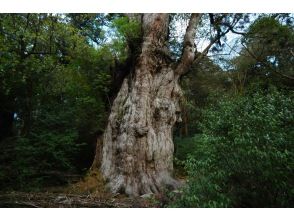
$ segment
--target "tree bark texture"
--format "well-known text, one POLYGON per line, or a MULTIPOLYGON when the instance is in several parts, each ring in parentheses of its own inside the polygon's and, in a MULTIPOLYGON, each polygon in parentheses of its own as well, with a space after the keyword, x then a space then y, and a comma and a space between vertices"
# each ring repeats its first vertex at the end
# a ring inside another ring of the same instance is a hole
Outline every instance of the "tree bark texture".
POLYGON ((113 193, 120 192, 135 196, 150 193, 156 193, 168 186, 173 188, 178 186, 178 182, 172 177, 173 167, 173 156, 174 146, 172 138, 173 128, 175 122, 180 120, 180 110, 179 103, 182 93, 178 80, 181 74, 185 72, 194 59, 194 42, 195 32, 194 28, 199 21, 200 15, 192 15, 187 30, 184 42, 183 56, 178 64, 173 63, 166 52, 168 50, 166 42, 168 37, 169 14, 144 14, 142 18, 143 42, 142 40, 141 52, 136 61, 133 71, 124 80, 120 90, 113 104, 106 129, 103 138, 103 142, 101 172, 107 181, 110 189, 113 193))

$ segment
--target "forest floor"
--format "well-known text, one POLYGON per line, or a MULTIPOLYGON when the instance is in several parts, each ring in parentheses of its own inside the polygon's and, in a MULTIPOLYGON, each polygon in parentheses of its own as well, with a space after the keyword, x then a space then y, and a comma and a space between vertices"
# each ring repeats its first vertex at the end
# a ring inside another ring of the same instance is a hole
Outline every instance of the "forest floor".
POLYGON ((0 207, 7 208, 13 207, 26 208, 80 208, 84 207, 95 208, 140 208, 163 207, 167 206, 168 199, 166 194, 148 194, 138 197, 131 197, 121 194, 114 194, 110 193, 105 189, 105 185, 99 172, 91 172, 91 173, 82 178, 80 181, 64 186, 44 188, 40 190, 36 191, 22 192, 24 191, 0 191, 0 207))
POLYGON ((125 196, 119 195, 120 196, 115 195, 111 197, 104 197, 100 198, 94 195, 88 194, 90 195, 70 194, 66 193, 48 192, 22 192, 15 191, 11 192, 0 193, 0 208, 9 208, 13 207, 24 208, 81 208, 85 207, 92 208, 130 208, 137 207, 135 208, 152 207, 161 207, 154 202, 150 199, 140 198, 142 197, 134 198, 130 198, 125 196))

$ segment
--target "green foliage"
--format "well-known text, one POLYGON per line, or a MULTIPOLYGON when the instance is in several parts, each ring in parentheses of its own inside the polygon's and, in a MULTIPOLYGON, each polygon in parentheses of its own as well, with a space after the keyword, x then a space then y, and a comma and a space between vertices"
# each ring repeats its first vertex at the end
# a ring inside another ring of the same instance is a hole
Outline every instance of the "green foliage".
POLYGON ((176 160, 183 161, 187 160, 188 158, 189 153, 194 149, 193 147, 197 139, 194 137, 186 137, 182 138, 178 137, 175 137, 174 140, 175 147, 175 151, 174 155, 176 159, 176 160))
POLYGON ((140 26, 138 22, 134 21, 130 21, 128 17, 118 17, 120 18, 116 18, 113 22, 113 26, 117 29, 119 35, 124 38, 129 40, 139 38, 140 36, 140 26))
POLYGON ((205 57, 197 65, 193 66, 188 74, 184 76, 180 83, 184 91, 185 97, 181 101, 181 107, 182 123, 178 127, 176 134, 182 137, 195 135, 193 134, 200 132, 199 122, 202 120, 202 109, 208 104, 213 102, 219 98, 229 89, 229 87, 226 82, 228 77, 225 71, 222 70, 219 66, 214 63, 209 58, 205 57), (215 97, 211 96, 215 93, 215 97))
POLYGON ((71 24, 77 29, 78 29, 80 34, 85 37, 85 38, 89 44, 93 45, 94 44, 100 45, 101 44, 105 41, 105 31, 103 30, 103 26, 107 24, 109 21, 109 16, 106 16, 102 14, 87 13, 79 14, 75 13, 71 13, 66 15, 66 16, 71 24))
MULTIPOLYGON (((14 180, 16 184, 19 184, 19 187, 29 189, 41 185, 49 185, 59 180, 55 179, 55 175, 54 172, 73 171, 75 164, 74 164, 79 145, 75 143, 79 135, 74 131, 68 130, 58 134, 57 131, 44 131, 37 133, 32 133, 30 137, 24 138, 19 138, 15 146, 16 157, 14 162, 12 164, 13 172, 16 172, 14 180), (27 182, 31 183, 28 187, 27 182)), ((13 177, 10 173, 10 178, 13 177)))
MULTIPOLYGON (((82 172, 91 165, 97 135, 103 132, 111 102, 108 97, 111 90, 112 71, 128 58, 135 58, 140 51, 142 33, 139 23, 120 14, 0 14, 0 121, 1 129, 0 136, 0 188, 29 190, 66 182, 61 176, 70 173, 82 172), (6 129, 5 134, 1 134, 6 129)), ((175 139, 175 152, 176 160, 186 171, 180 174, 187 174, 189 178, 188 183, 181 196, 175 195, 172 206, 189 207, 286 207, 293 206, 293 94, 290 90, 294 83, 285 76, 293 76, 293 28, 289 22, 279 22, 279 16, 263 16, 255 21, 242 40, 244 48, 239 56, 231 61, 233 69, 225 71, 207 57, 201 60, 181 82, 187 98, 182 100, 182 113, 186 131, 181 128, 176 131, 181 137, 175 139), (272 85, 288 90, 283 92, 272 89, 272 85), (257 86, 261 91, 255 92, 257 86), (234 89, 235 97, 231 97, 234 89)), ((169 47, 175 59, 179 58, 182 52, 182 36, 178 36, 179 20, 184 26, 189 14, 171 15, 169 47)), ((197 38, 209 39, 211 31, 207 31, 210 16, 205 15, 198 29, 197 38)), ((213 33, 218 34, 216 28, 213 33)))
POLYGON ((185 163, 189 178, 188 186, 184 191, 183 196, 177 200, 176 205, 188 207, 287 207, 293 206, 293 153, 293 139, 294 135, 293 124, 293 93, 285 94, 273 89, 266 93, 262 92, 251 93, 243 97, 227 98, 220 100, 218 104, 210 107, 205 112, 204 120, 202 124, 202 134, 194 137, 188 142, 191 152, 185 163))
POLYGON ((120 17, 115 18, 112 23, 112 27, 115 32, 114 37, 112 40, 110 47, 111 47, 114 55, 115 55, 118 60, 123 61, 127 58, 130 52, 134 53, 133 56, 138 52, 136 51, 140 48, 141 36, 141 30, 140 26, 138 22, 134 20, 130 20, 129 18, 124 16, 120 16, 120 17), (131 46, 132 48, 129 47, 131 46))
POLYGON ((31 135, 27 137, 20 137, 9 142, 2 142, 0 147, 4 149, 2 156, 1 154, 0 159, 7 162, 0 167, 4 175, 0 177, 1 187, 3 189, 7 188, 16 189, 21 188, 27 190, 33 189, 40 186, 55 184, 60 181, 55 174, 62 172, 72 172, 75 167, 75 158, 77 155, 79 145, 75 144, 78 136, 76 132, 71 130, 60 132, 56 131, 41 131, 37 133, 31 133, 31 135))
POLYGON ((7 112, 14 114, 12 136, 0 141, 0 146, 2 151, 1 160, 7 162, 0 164, 0 176, 1 188, 10 187, 15 189, 41 186, 50 183, 58 182, 53 173, 68 172, 79 172, 91 165, 97 133, 102 132, 105 124, 108 102, 106 98, 110 83, 110 70, 113 64, 113 57, 110 49, 106 44, 95 48, 90 39, 96 37, 97 42, 102 42, 103 35, 96 36, 93 27, 89 25, 94 19, 99 26, 99 19, 93 15, 77 15, 72 18, 64 15, 38 14, 2 14, 0 21, 0 113, 7 112), (84 18, 87 24, 80 23, 84 18))
POLYGON ((262 16, 251 25, 248 32, 242 40, 243 48, 240 56, 230 60, 234 68, 228 71, 220 71, 212 66, 207 60, 198 66, 182 83, 187 100, 184 106, 184 113, 188 113, 188 135, 175 138, 175 148, 176 164, 180 169, 185 166, 189 181, 181 196, 176 194, 170 195, 173 201, 171 206, 185 207, 293 207, 293 157, 293 94, 292 90, 293 82, 286 77, 293 75, 293 56, 291 52, 293 48, 293 28, 288 23, 280 22, 273 16, 262 16))
POLYGON ((293 87, 293 80, 289 80, 289 76, 293 78, 293 70, 294 62, 293 58, 294 40, 294 35, 293 26, 279 22, 279 20, 270 16, 266 16, 258 19, 251 25, 247 34, 243 37, 242 42, 243 49, 241 51, 241 55, 235 58, 231 61, 234 67, 235 71, 232 78, 238 88, 242 88, 246 85, 257 80, 261 81, 265 84, 273 83, 277 86, 286 88, 287 87, 293 87))

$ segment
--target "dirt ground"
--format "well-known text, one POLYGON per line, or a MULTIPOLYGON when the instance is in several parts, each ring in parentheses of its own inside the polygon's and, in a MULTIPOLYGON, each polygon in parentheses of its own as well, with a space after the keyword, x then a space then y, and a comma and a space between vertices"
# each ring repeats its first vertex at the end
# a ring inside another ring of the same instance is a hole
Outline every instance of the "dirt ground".
POLYGON ((17 207, 30 208, 77 208, 81 207, 98 208, 137 208, 160 207, 164 207, 166 203, 164 194, 153 195, 155 194, 147 194, 140 197, 131 198, 121 194, 111 194, 105 189, 105 185, 99 172, 92 172, 78 182, 67 185, 69 186, 45 188, 36 192, 10 191, 0 191, 0 207, 3 208, 17 207))
POLYGON ((109 198, 100 198, 90 194, 88 195, 69 194, 48 192, 40 192, 36 193, 28 192, 18 192, 15 191, 11 192, 0 192, 0 208, 10 208, 15 207, 22 208, 81 208, 85 207, 92 208, 135 208, 160 207, 153 199, 135 198, 129 198, 124 196, 118 195, 113 196, 109 198))

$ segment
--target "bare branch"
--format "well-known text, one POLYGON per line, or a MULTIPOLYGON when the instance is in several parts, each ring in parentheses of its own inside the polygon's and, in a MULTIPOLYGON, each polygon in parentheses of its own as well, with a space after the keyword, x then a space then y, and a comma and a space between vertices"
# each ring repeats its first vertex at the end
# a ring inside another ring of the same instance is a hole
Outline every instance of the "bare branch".
POLYGON ((193 63, 193 65, 199 63, 204 56, 206 56, 209 50, 213 45, 214 44, 222 37, 230 31, 228 28, 226 31, 219 35, 218 34, 215 38, 214 37, 205 49, 204 49, 202 53, 199 54, 196 58, 193 63))
POLYGON ((238 22, 239 22, 241 18, 239 17, 237 16, 239 15, 235 15, 233 19, 233 22, 231 23, 227 22, 223 22, 222 25, 223 25, 229 29, 232 33, 238 34, 244 36, 247 34, 244 32, 240 32, 235 30, 234 28, 238 22))
POLYGON ((246 33, 245 32, 241 32, 234 30, 233 26, 231 24, 227 23, 223 23, 224 26, 228 27, 231 32, 237 34, 244 36, 245 36, 246 33))
MULTIPOLYGON (((211 14, 210 15, 210 19, 211 21, 213 26, 217 29, 217 25, 219 25, 221 24, 227 27, 227 30, 223 31, 225 32, 220 32, 220 28, 218 34, 212 39, 208 45, 203 51, 202 53, 198 53, 194 60, 193 65, 194 65, 200 62, 203 57, 206 56, 209 50, 214 44, 220 40, 220 38, 224 36, 230 31, 234 33, 237 33, 233 28, 238 22, 240 20, 236 15, 234 18, 232 22, 233 23, 227 23, 221 22, 225 15, 219 18, 219 23, 215 23, 215 21, 212 21, 213 18, 211 14)), ((242 34, 241 32, 240 34, 242 34)))
POLYGON ((181 75, 188 71, 193 62, 195 55, 196 46, 194 42, 195 40, 197 26, 199 23, 202 15, 200 14, 191 14, 191 15, 188 26, 186 30, 185 37, 184 35, 183 50, 182 55, 179 63, 175 70, 176 74, 181 75))
MULTIPOLYGON (((230 56, 232 51, 239 55, 241 55, 241 54, 241 53, 237 51, 231 46, 226 42, 224 42, 230 49, 230 56)), ((251 57, 247 55, 245 55, 247 54, 242 54, 243 56, 247 57, 251 57)), ((236 43, 235 44, 236 46, 236 43)))
POLYGON ((198 55, 194 61, 193 64, 199 63, 202 58, 206 55, 207 55, 208 52, 212 45, 218 41, 220 39, 217 37, 213 39, 209 44, 203 51, 203 52, 198 55))

